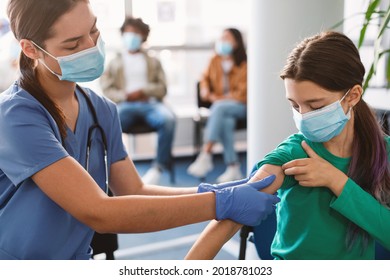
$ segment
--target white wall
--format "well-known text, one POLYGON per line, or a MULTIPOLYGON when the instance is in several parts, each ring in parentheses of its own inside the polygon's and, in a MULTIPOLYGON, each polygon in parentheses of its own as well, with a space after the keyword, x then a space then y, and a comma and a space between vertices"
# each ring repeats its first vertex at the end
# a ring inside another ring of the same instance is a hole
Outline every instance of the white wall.
POLYGON ((296 0, 292 1, 282 0, 265 1, 251 0, 251 7, 248 43, 248 126, 248 154, 247 158, 248 172, 251 170, 252 166, 273 149, 289 135, 296 131, 292 118, 292 113, 290 107, 285 99, 283 81, 279 78, 279 74, 284 64, 288 54, 295 44, 305 37, 327 29, 332 26, 343 18, 344 0, 325 1, 321 0, 296 0))

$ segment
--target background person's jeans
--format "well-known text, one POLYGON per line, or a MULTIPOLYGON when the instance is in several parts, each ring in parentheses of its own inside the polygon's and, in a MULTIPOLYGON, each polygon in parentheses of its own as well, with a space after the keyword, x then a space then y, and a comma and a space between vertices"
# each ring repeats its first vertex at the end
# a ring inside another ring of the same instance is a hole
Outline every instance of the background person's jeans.
POLYGON ((237 119, 245 119, 246 117, 247 108, 246 105, 240 102, 232 100, 221 100, 213 103, 210 109, 210 115, 207 121, 205 132, 204 142, 216 142, 220 141, 223 145, 223 151, 224 161, 226 165, 238 162, 238 158, 237 154, 234 149, 234 132, 237 119))
POLYGON ((159 168, 166 168, 169 164, 174 136, 176 120, 175 114, 165 105, 160 102, 123 102, 118 105, 119 116, 121 123, 122 131, 126 131, 128 128, 141 119, 145 120, 148 125, 157 130, 158 135, 157 152, 155 163, 159 168))

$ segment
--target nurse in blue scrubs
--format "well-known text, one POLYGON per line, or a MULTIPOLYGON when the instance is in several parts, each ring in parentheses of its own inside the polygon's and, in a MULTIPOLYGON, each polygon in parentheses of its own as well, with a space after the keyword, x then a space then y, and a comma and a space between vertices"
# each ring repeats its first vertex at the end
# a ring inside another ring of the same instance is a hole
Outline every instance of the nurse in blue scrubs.
POLYGON ((104 43, 96 26, 96 19, 87 0, 9 0, 8 11, 11 28, 21 47, 20 66, 21 78, 0 96, 0 259, 90 259, 90 244, 94 231, 105 233, 130 233, 156 231, 212 219, 230 219, 242 224, 255 225, 272 212, 279 198, 257 191, 273 182, 274 176, 255 183, 249 183, 245 180, 219 185, 202 184, 197 188, 173 188, 144 185, 123 146, 120 126, 115 105, 90 90, 79 87, 76 83, 94 80, 102 74, 104 66, 104 43), (109 186, 115 196, 110 198, 106 193, 109 186))

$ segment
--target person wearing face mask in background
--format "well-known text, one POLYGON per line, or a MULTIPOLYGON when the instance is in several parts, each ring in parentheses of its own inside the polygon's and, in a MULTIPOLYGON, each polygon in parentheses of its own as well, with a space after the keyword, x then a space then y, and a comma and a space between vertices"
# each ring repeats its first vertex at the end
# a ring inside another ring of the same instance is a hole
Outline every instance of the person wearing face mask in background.
POLYGON ((8 88, 17 78, 19 76, 18 61, 20 51, 20 47, 18 43, 10 31, 9 22, 5 19, 0 19, 0 73, 0 92, 1 92, 8 88))
POLYGON ((135 123, 140 120, 144 121, 149 125, 157 130, 158 135, 157 146, 157 156, 152 166, 142 178, 145 184, 158 184, 163 170, 169 166, 171 158, 171 153, 175 130, 176 118, 172 110, 162 102, 167 93, 167 88, 165 74, 159 60, 155 57, 149 55, 146 51, 142 49, 142 44, 147 40, 150 30, 149 26, 143 22, 140 18, 127 17, 124 22, 121 28, 121 32, 124 48, 123 52, 117 54, 115 58, 109 63, 107 69, 100 80, 101 85, 104 95, 117 103, 122 129, 124 132, 135 123))
MULTIPOLYGON (((251 179, 259 179, 274 173, 276 178, 272 185, 262 191, 273 193, 278 190, 281 201, 276 207, 277 228, 270 250, 275 259, 333 260, 346 259, 374 259, 377 249, 385 258, 384 247, 390 250, 390 137, 384 134, 371 110, 362 98, 363 90, 362 85, 365 71, 358 50, 350 39, 341 33, 333 32, 324 32, 305 39, 299 43, 290 54, 280 76, 284 81, 286 97, 291 104, 295 123, 300 132, 289 137, 257 163, 253 171, 258 171, 251 179)), ((211 222, 186 257, 190 259, 212 259, 225 242, 230 239, 241 226, 231 221, 223 221, 219 223, 211 222)), ((261 244, 264 233, 273 230, 264 228, 258 232, 255 228, 254 240, 256 244, 261 244)))
POLYGON ((143 183, 124 147, 116 105, 106 98, 78 85, 77 82, 87 82, 99 78, 104 70, 105 53, 104 42, 97 27, 97 19, 92 10, 88 0, 9 0, 7 9, 11 30, 22 49, 19 60, 20 78, 0 95, 0 260, 35 259, 90 259, 92 254, 90 245, 94 232, 107 233, 136 233, 156 231, 200 222, 212 219, 231 219, 247 225, 257 225, 272 211, 279 200, 276 196, 263 193, 258 191, 273 182, 274 176, 249 185, 246 180, 215 186, 202 185, 196 188, 163 187, 143 183), (116 197, 107 196, 109 188, 116 197))
POLYGON ((240 168, 239 160, 234 148, 234 131, 237 119, 246 119, 247 85, 247 56, 242 36, 239 30, 232 28, 228 28, 223 31, 221 39, 216 42, 215 47, 216 54, 212 58, 200 82, 201 99, 212 103, 204 134, 204 144, 201 152, 193 163, 188 167, 187 172, 196 177, 204 177, 213 169, 212 152, 215 143, 221 142, 223 146, 223 156, 226 167, 226 171, 217 178, 217 182, 224 182, 239 179, 243 177, 240 168))

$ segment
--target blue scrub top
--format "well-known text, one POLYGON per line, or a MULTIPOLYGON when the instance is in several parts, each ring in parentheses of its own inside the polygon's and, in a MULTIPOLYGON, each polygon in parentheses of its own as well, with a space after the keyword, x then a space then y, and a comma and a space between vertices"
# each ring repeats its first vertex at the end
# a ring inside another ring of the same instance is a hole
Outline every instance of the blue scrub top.
MULTIPOLYGON (((79 104, 79 115, 74 133, 68 129, 65 144, 66 150, 62 145, 59 129, 48 111, 31 95, 15 83, 6 91, 0 94, 0 242, 0 259, 89 259, 91 254, 90 245, 93 235, 93 230, 77 220, 43 193, 30 177, 51 164, 67 156, 75 158, 81 165, 85 167, 88 128, 93 124, 93 119, 85 98, 80 91, 76 91, 79 104)), ((115 104, 103 97, 99 96, 90 90, 85 89, 90 98, 97 113, 99 123, 105 132, 107 138, 108 162, 108 172, 111 164, 128 156, 123 145, 120 124, 115 104)), ((89 163, 91 175, 103 190, 105 187, 105 172, 101 134, 95 128, 93 138, 89 163)))

